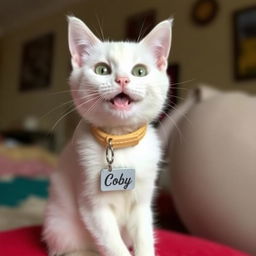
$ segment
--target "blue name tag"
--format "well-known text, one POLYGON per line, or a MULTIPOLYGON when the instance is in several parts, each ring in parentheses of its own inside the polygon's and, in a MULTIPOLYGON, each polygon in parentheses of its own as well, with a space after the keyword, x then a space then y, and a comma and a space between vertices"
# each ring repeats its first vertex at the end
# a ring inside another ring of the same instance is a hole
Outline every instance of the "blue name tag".
POLYGON ((130 190, 134 189, 135 185, 135 169, 129 168, 113 168, 112 172, 107 169, 103 169, 101 170, 100 183, 101 191, 117 191, 130 190))

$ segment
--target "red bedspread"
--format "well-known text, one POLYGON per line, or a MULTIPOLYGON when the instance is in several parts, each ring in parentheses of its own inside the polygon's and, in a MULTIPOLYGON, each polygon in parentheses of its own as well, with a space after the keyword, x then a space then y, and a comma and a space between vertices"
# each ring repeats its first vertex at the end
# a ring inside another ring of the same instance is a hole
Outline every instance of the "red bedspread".
MULTIPOLYGON (((234 250, 225 246, 197 238, 189 236, 161 230, 157 230, 156 232, 158 239, 156 247, 158 256, 246 256, 247 254, 240 252, 234 250)), ((25 228, 12 231, 0 232, 0 255, 7 256, 47 256, 46 249, 40 240, 41 238, 40 234, 42 229, 39 227, 32 227, 30 228, 25 228)))

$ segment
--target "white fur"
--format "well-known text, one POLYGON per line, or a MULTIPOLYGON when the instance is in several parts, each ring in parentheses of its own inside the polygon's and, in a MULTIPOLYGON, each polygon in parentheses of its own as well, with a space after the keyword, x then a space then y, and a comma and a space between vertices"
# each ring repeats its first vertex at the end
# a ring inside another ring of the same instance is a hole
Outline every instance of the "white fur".
POLYGON ((95 37, 85 24, 73 16, 69 20, 69 43, 72 59, 73 71, 70 78, 71 90, 77 109, 84 120, 79 126, 72 140, 67 146, 60 158, 59 169, 52 177, 50 196, 45 217, 44 236, 49 248, 50 255, 89 256, 95 255, 114 256, 130 256, 129 246, 133 247, 136 256, 154 256, 153 222, 151 204, 158 167, 157 166, 161 156, 160 142, 153 128, 149 124, 146 134, 139 144, 135 146, 116 150, 113 167, 131 167, 136 169, 136 182, 135 189, 131 191, 101 192, 99 188, 99 180, 100 170, 107 166, 105 158, 105 148, 100 145, 90 133, 88 122, 112 134, 122 134, 133 131, 145 123, 149 123, 157 117, 163 106, 165 101, 169 83, 166 73, 167 59, 169 51, 171 34, 170 21, 161 22, 141 43, 115 42, 102 42, 95 37), (130 82, 123 91, 135 100, 130 110, 124 111, 112 109, 108 101, 116 95, 121 92, 121 88, 115 81, 116 76, 129 76, 130 82), (112 73, 106 76, 95 75, 94 68, 98 62, 108 63, 111 67, 112 73), (148 69, 148 75, 144 77, 136 77, 131 74, 131 70, 137 64, 145 64, 148 69), (161 39, 160 34, 164 34, 161 39))

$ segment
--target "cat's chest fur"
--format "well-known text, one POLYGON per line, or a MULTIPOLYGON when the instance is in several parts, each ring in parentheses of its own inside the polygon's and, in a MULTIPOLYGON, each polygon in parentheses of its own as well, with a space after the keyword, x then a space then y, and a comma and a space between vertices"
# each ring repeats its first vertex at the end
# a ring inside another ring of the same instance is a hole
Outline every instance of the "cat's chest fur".
POLYGON ((116 149, 114 157, 113 168, 134 168, 136 180, 134 190, 128 191, 100 192, 100 174, 102 169, 107 167, 106 155, 105 153, 106 149, 96 141, 90 132, 87 126, 83 126, 80 130, 77 136, 77 142, 78 160, 82 168, 81 170, 83 173, 82 178, 84 179, 82 189, 84 194, 88 195, 88 197, 93 197, 94 201, 100 204, 107 204, 111 205, 113 209, 119 211, 121 215, 120 209, 122 209, 129 213, 127 208, 131 208, 134 203, 139 200, 142 203, 152 196, 155 180, 157 176, 158 165, 161 155, 160 145, 159 140, 153 128, 149 126, 145 135, 141 140, 138 145, 131 147, 120 149, 116 149))

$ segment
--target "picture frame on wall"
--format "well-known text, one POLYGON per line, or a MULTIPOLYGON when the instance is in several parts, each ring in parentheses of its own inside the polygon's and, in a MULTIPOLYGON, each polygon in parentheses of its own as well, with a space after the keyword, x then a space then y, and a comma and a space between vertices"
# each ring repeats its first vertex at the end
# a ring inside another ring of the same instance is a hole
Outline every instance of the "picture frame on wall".
POLYGON ((212 22, 217 15, 217 14, 219 10, 219 5, 217 1, 215 0, 196 0, 192 7, 191 13, 191 17, 194 24, 202 26, 207 25, 212 22))
POLYGON ((129 40, 134 41, 138 41, 147 35, 153 28, 156 24, 156 11, 153 9, 151 9, 131 16, 127 18, 126 25, 126 39, 129 40))
POLYGON ((23 92, 28 91, 33 91, 35 90, 49 88, 51 83, 52 75, 52 69, 54 49, 54 39, 55 37, 53 33, 48 33, 43 35, 24 43, 22 49, 21 64, 20 73, 19 90, 23 92))
POLYGON ((256 6, 236 11, 234 14, 233 23, 234 21, 234 76, 236 80, 240 80, 255 79, 256 77, 256 6))

